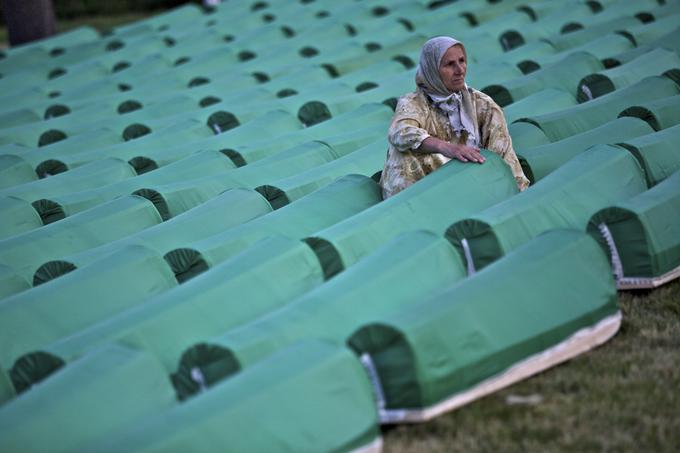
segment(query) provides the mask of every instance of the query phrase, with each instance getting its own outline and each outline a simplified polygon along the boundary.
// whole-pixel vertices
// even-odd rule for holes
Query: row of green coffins
[[[49,445],[52,451],[127,449],[138,451],[174,448],[191,445],[202,450],[229,440],[242,425],[222,422],[233,418],[248,419],[264,409],[267,415],[258,418],[261,433],[256,440],[247,436],[239,440],[245,452],[270,444],[285,430],[284,444],[295,450],[313,443],[323,449],[359,448],[376,440],[378,422],[420,421],[473,400],[586,351],[612,337],[620,322],[613,279],[606,254],[589,235],[559,229],[541,236],[466,280],[463,262],[452,246],[440,236],[425,232],[405,233],[326,283],[318,285],[322,277],[318,263],[310,256],[316,283],[303,283],[312,275],[284,278],[295,269],[274,265],[268,283],[245,285],[252,293],[275,293],[302,284],[304,295],[290,298],[280,310],[229,332],[231,351],[208,344],[184,355],[182,366],[172,382],[187,395],[199,394],[178,405],[163,366],[152,347],[135,348],[135,335],[125,344],[106,343],[87,352],[18,399],[5,404],[0,413],[7,434],[0,441],[5,448]],[[305,245],[271,238],[231,261],[243,260],[251,253],[265,254],[272,249],[299,249]],[[410,283],[414,270],[430,289],[426,294]],[[233,293],[229,312],[236,314],[247,309]],[[331,428],[325,425],[338,418],[318,412],[346,415],[349,420]],[[211,278],[209,271],[176,291]],[[176,332],[181,336],[188,322],[177,318]],[[226,370],[239,373],[227,380],[215,379]],[[92,418],[87,407],[108,407]],[[294,424],[282,423],[281,416],[287,414]],[[526,294],[526,285],[534,287],[529,298]],[[566,284],[571,291],[554,291]],[[369,296],[373,304],[362,303]],[[44,425],[46,419],[58,421]]]
[[[467,219],[458,221],[449,214],[439,218],[432,214],[441,198],[439,192],[450,193],[452,183],[465,186],[465,176],[479,178],[478,171],[494,172],[491,164],[480,167],[464,167],[455,179],[447,174],[462,167],[453,165],[446,166],[450,170],[436,173],[396,198],[379,204],[334,226],[310,235],[306,241],[318,256],[325,275],[330,278],[401,231],[421,225],[423,216],[431,219],[426,226],[434,230],[444,230],[449,225],[447,236],[465,255],[471,272],[489,263],[540,233],[554,228],[569,227],[584,229],[589,219],[596,211],[643,192],[646,186],[642,171],[634,156],[622,148],[604,147],[583,154],[559,169],[521,195],[511,198]],[[179,281],[184,281],[233,256],[271,232],[299,236],[298,221],[293,221],[299,212],[304,212],[304,207],[297,202],[273,214],[166,253],[165,257]],[[45,319],[55,317],[65,305],[42,302],[35,292],[55,293],[51,289],[61,287],[70,295],[74,290],[73,283],[79,283],[77,272],[15,297],[16,302],[5,302],[5,308],[17,307],[20,314],[35,300],[33,309],[56,311]],[[666,256],[672,257],[677,244],[673,242],[673,236],[664,233],[660,230],[665,241],[672,241],[649,256],[670,251]],[[112,314],[108,311],[103,314],[92,313],[97,317],[76,321],[75,331]],[[668,196],[659,199],[660,206],[653,206],[660,211],[673,206],[672,185],[667,184],[671,189]],[[598,191],[598,197],[593,198],[591,185],[608,180],[608,191]],[[87,253],[72,261],[84,260],[85,270],[94,265],[92,255]],[[125,259],[117,268],[110,263],[105,266],[111,272],[123,272],[123,267],[132,267]],[[474,200],[470,212],[478,212],[483,204],[494,204],[493,201]],[[6,356],[5,362],[22,353],[20,349],[40,346],[23,346]],[[52,336],[53,340],[74,332],[67,329]],[[29,343],[34,342],[38,334],[24,333]],[[3,317],[10,320],[6,330],[17,324],[8,313]],[[69,295],[63,304],[81,304]],[[477,218],[486,219],[478,235],[474,226],[483,223]],[[124,291],[116,294],[118,304],[125,298]],[[652,224],[644,234],[655,235]],[[43,335],[48,335],[46,326],[38,326]],[[611,175],[628,174],[631,178],[623,179]],[[13,332],[12,339],[18,344],[18,332]],[[667,263],[677,263],[678,259],[665,258]],[[492,159],[497,165],[504,166],[500,159]],[[506,181],[508,191],[515,187]],[[138,295],[131,294],[131,299],[140,300]],[[466,214],[460,211],[458,217],[463,219]],[[165,252],[171,248],[166,245],[161,252]],[[662,273],[669,271],[667,264]],[[648,247],[655,247],[653,240]]]

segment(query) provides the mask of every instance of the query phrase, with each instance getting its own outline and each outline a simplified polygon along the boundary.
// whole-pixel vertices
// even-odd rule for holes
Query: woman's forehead
[[[465,57],[465,52],[462,46],[457,44],[457,45],[452,46],[446,51],[442,57],[441,62],[447,61],[456,60],[460,59],[461,57]]]

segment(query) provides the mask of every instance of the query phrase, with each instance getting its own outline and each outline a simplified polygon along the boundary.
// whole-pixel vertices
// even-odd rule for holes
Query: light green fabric
[[[534,183],[540,180],[566,163],[571,159],[580,154],[588,151],[591,146],[599,144],[615,144],[633,138],[646,135],[653,132],[652,127],[646,122],[638,118],[622,117],[613,120],[591,130],[565,138],[555,142],[519,151],[518,157],[526,176]]]
[[[462,253],[464,249],[462,242],[466,239],[475,268],[479,270],[542,233],[557,228],[571,228],[584,230],[591,215],[603,207],[638,194],[648,189],[642,172],[636,159],[620,147],[609,145],[598,145],[579,155],[518,195],[455,223],[447,230],[446,235]]]
[[[370,382],[360,363],[346,348],[317,341],[296,344],[244,373],[215,387],[208,392],[169,410],[148,418],[123,433],[114,433],[84,451],[101,452],[134,451],[138,452],[177,451],[212,452],[218,447],[241,452],[323,451],[328,452],[353,451],[369,445],[379,437],[378,420]],[[252,428],[256,419],[257,429]]]
[[[30,288],[29,282],[18,275],[10,266],[0,265],[0,300],[11,295],[25,290]]]
[[[166,255],[166,259],[173,262],[188,252],[196,254],[203,263],[209,267],[216,265],[270,234],[279,234],[294,238],[302,238],[354,215],[378,203],[381,199],[380,189],[377,183],[367,176],[347,175],[324,187],[302,198],[267,215],[209,238],[189,244],[183,249],[179,249]]]
[[[511,123],[520,118],[532,115],[537,115],[554,112],[577,104],[575,96],[569,92],[559,88],[546,88],[528,96],[509,105],[503,109],[505,118],[507,123]]]
[[[230,159],[221,152],[208,150],[198,152],[178,161],[142,175],[100,187],[58,196],[51,197],[47,200],[55,204],[60,216],[66,217],[107,202],[124,195],[130,194],[151,184],[160,184],[178,180],[187,179],[221,173],[232,169],[236,166]]]
[[[4,240],[0,252],[0,263],[10,267],[28,281],[32,281],[36,270],[43,262],[52,260],[132,234],[140,230],[160,223],[162,219],[152,203],[142,197],[134,196],[127,196],[61,221]]]
[[[588,102],[566,109],[557,112],[539,115],[533,115],[521,119],[509,127],[512,135],[512,128],[520,122],[529,122],[541,129],[552,142],[592,129],[616,118],[620,112],[631,106],[644,102],[670,97],[680,93],[680,89],[671,79],[664,77],[655,76],[646,78],[631,86],[613,92]]]
[[[143,303],[151,297],[174,287],[178,284],[170,267],[156,252],[142,246],[132,245],[122,248],[90,265],[74,271],[54,280],[4,299],[0,306],[3,341],[0,345],[0,366],[8,370],[14,362],[25,354],[39,351],[57,339],[67,336],[131,307]],[[55,361],[54,357],[42,357],[31,360],[37,364]]]
[[[488,151],[482,151],[487,161],[482,165],[463,164],[457,161],[452,161],[396,195],[369,209],[333,226],[316,232],[307,239],[316,251],[327,273],[332,275],[351,265],[367,254],[384,244],[401,232],[417,228],[425,228],[440,234],[453,222],[479,210],[504,200],[517,193],[517,186],[509,168],[505,162],[496,155]],[[450,194],[466,192],[470,185],[481,185],[485,187],[485,191],[477,191],[466,197],[455,197]]]
[[[500,84],[483,87],[482,91],[489,95],[502,107],[528,96],[535,92],[549,87],[560,88],[573,93],[576,89],[580,80],[586,75],[601,70],[603,66],[599,59],[587,52],[571,53],[561,60],[529,74],[510,80],[505,81]]]
[[[39,214],[29,202],[15,197],[0,197],[0,210],[3,214],[0,224],[0,239],[8,238],[43,226],[43,223]]]
[[[578,97],[581,103],[633,84],[648,76],[661,75],[666,71],[675,68],[680,68],[680,56],[674,52],[658,48],[648,52],[621,66],[587,75],[578,84],[579,90]]]
[[[71,364],[25,394],[0,409],[0,422],[3,428],[3,434],[0,438],[0,448],[4,451],[15,451],[19,450],[36,451],[69,452],[81,448],[84,444],[121,427],[132,425],[144,417],[171,407],[175,404],[172,388],[160,364],[150,355],[119,345],[108,345]]]
[[[680,171],[674,174],[648,191],[626,200],[621,201],[594,214],[588,225],[588,232],[596,238],[604,250],[609,254],[609,246],[599,230],[599,225],[603,223],[607,226],[613,238],[623,269],[623,277],[658,277],[680,266]]]
[[[246,323],[277,309],[304,293],[322,284],[325,278],[318,262],[312,251],[301,241],[274,235],[261,240],[241,253],[177,287],[108,318],[103,318],[82,330],[64,334],[43,346],[43,350],[66,362],[71,362],[88,351],[109,341],[122,341],[151,353],[159,359],[169,374],[175,371],[184,351],[196,343]],[[197,384],[186,374],[173,378],[181,398],[199,391]],[[209,350],[199,348],[191,359],[198,360],[209,358]]]
[[[420,409],[429,407],[468,390],[523,360],[557,345],[581,329],[588,328],[618,311],[616,291],[608,261],[593,239],[580,232],[559,230],[542,235],[481,272],[418,304],[392,316],[365,323],[350,339],[349,344],[358,354],[369,353],[375,366],[384,394],[387,409]]]
[[[408,306],[417,305],[431,294],[465,277],[465,270],[462,260],[448,242],[440,236],[427,231],[415,231],[401,234],[325,284],[289,303],[282,309],[214,338],[205,340],[212,347],[225,351],[223,355],[237,360],[233,365],[221,359],[200,361],[192,351],[203,346],[201,343],[189,349],[177,372],[186,375],[191,368],[197,366],[204,370],[204,375],[213,382],[224,378],[237,371],[236,366],[247,368],[278,350],[304,338],[320,338],[343,344],[355,329],[368,320],[386,317]]]
[[[620,117],[629,116],[641,118],[649,123],[656,131],[668,128],[675,125],[680,124],[680,95],[663,98],[648,102],[644,102],[626,109],[619,114]]]
[[[680,154],[677,149],[680,145],[680,124],[658,132],[652,133],[627,140],[620,145],[624,147],[630,151],[638,160],[644,171],[649,186],[652,187],[665,179],[678,170],[680,170]]]

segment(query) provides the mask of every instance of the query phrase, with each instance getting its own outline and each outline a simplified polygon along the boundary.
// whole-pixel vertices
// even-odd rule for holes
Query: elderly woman
[[[511,169],[520,190],[527,189],[529,182],[522,170],[513,148],[502,110],[489,96],[466,85],[467,53],[462,43],[450,37],[436,37],[426,42],[421,51],[419,65],[416,76],[417,91],[401,96],[388,132],[389,150],[381,181],[384,199],[404,189],[452,159],[466,162],[483,164],[485,160],[478,149],[483,147],[501,156]]]

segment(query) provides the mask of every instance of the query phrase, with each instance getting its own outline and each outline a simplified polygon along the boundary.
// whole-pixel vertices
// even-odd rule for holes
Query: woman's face
[[[445,86],[450,92],[458,91],[464,88],[467,65],[465,53],[461,45],[454,45],[448,49],[442,58],[440,63],[439,70],[440,77]]]

